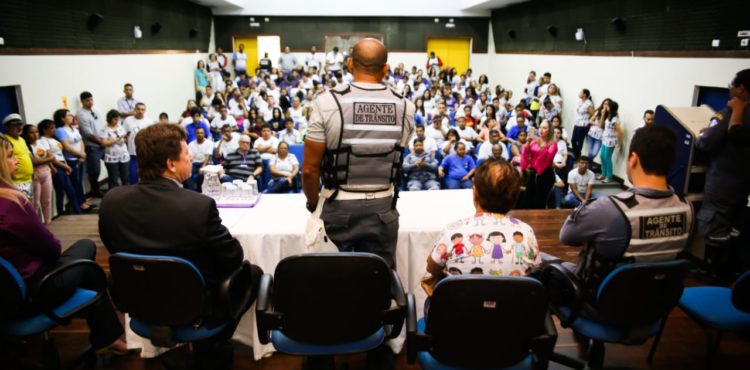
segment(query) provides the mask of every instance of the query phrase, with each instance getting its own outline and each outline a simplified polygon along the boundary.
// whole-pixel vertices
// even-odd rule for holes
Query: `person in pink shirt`
[[[529,144],[524,147],[521,157],[521,169],[525,174],[527,179],[526,188],[521,200],[521,208],[534,209],[544,209],[548,195],[555,181],[555,176],[553,168],[553,160],[557,150],[557,146],[553,139],[553,133],[548,122],[545,120],[539,125],[539,137],[534,138],[529,140]]]

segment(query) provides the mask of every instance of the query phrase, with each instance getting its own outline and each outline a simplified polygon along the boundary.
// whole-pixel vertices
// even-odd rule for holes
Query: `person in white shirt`
[[[246,73],[247,65],[247,55],[244,51],[244,44],[239,44],[239,50],[233,54],[233,62],[235,69],[235,74],[240,75]]]
[[[228,110],[226,106],[222,105],[219,108],[219,114],[211,121],[210,126],[211,133],[214,141],[220,140],[222,133],[222,129],[225,125],[229,125],[232,128],[238,128],[235,118],[228,114]]]
[[[105,137],[103,138],[104,154],[104,160],[108,175],[108,182],[110,190],[118,186],[125,185],[129,185],[129,166],[130,158],[126,141],[126,133],[120,123],[120,118],[118,110],[111,110],[106,114],[107,126],[105,132]]]
[[[119,112],[121,117],[124,118],[135,114],[135,107],[139,100],[133,96],[134,89],[132,84],[126,83],[123,89],[125,96],[118,99],[117,104],[117,109]]]
[[[342,53],[339,53],[339,48],[334,46],[333,50],[326,55],[326,64],[330,72],[336,73],[340,72],[344,61],[344,57]]]
[[[472,143],[476,140],[478,135],[475,129],[467,126],[466,122],[466,118],[464,116],[456,117],[457,125],[456,130],[458,133],[460,138]]]
[[[217,141],[216,146],[214,150],[214,156],[217,160],[225,158],[228,155],[235,152],[239,147],[240,134],[234,131],[230,125],[224,125],[222,128],[222,135],[221,139]]]
[[[440,116],[434,116],[432,121],[432,125],[430,125],[425,128],[425,136],[434,139],[438,146],[442,147],[442,146],[446,139],[448,130],[447,125],[444,124],[444,117]]]
[[[188,144],[188,150],[193,159],[192,162],[192,176],[184,182],[186,188],[194,191],[201,192],[204,175],[199,170],[208,165],[212,157],[213,151],[213,142],[207,138],[204,129],[199,127],[195,131],[196,139]]]
[[[558,148],[557,152],[554,157],[553,162],[554,166],[558,169],[562,169],[566,167],[567,163],[568,153],[566,140],[562,139],[562,129],[559,127],[553,127],[553,142],[555,142]]]
[[[298,144],[302,143],[300,132],[294,128],[295,122],[290,118],[285,120],[285,130],[283,130],[278,132],[278,138],[280,142],[285,142],[291,145]]]
[[[593,172],[586,167],[588,167],[589,159],[585,156],[581,156],[578,161],[578,166],[569,172],[567,181],[570,189],[564,198],[562,202],[564,206],[573,208],[578,207],[581,203],[585,203],[590,200],[596,200],[602,196],[593,193],[593,187],[595,180],[595,176]]]
[[[298,129],[298,130],[303,131],[307,125],[307,121],[304,115],[304,110],[298,97],[292,97],[292,106],[288,110],[289,115]]]
[[[490,133],[489,140],[481,144],[477,156],[477,161],[482,161],[487,159],[491,157],[495,157],[493,154],[493,147],[498,146],[501,150],[500,156],[505,160],[509,160],[509,154],[506,145],[500,143],[500,132],[497,130],[491,130]]]
[[[274,155],[269,161],[269,168],[272,178],[268,184],[267,193],[284,193],[294,186],[296,181],[296,177],[299,172],[299,161],[294,154],[289,153],[289,144],[285,142],[278,143],[278,154]]]
[[[270,125],[264,125],[261,132],[261,136],[256,139],[252,147],[259,152],[262,159],[267,160],[271,160],[277,152],[277,148],[279,144],[279,139],[272,135],[272,129]]]
[[[314,67],[319,70],[322,65],[323,60],[324,56],[317,52],[317,46],[312,46],[309,53],[306,57],[305,61],[305,65],[309,71],[310,68]]]
[[[130,158],[129,173],[129,178],[130,184],[134,184],[138,183],[139,179],[137,172],[137,164],[135,140],[137,133],[141,130],[155,123],[153,120],[145,116],[146,107],[144,103],[138,102],[135,107],[134,115],[126,118],[123,123],[123,128],[127,137],[127,147]]]
[[[415,125],[415,136],[411,138],[408,144],[410,152],[414,152],[414,140],[418,139],[422,140],[424,152],[430,153],[435,158],[438,148],[438,143],[434,138],[426,136],[426,128],[422,125]]]

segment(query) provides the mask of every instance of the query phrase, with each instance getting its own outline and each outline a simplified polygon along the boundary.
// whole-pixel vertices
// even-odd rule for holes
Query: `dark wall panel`
[[[326,34],[337,33],[375,33],[383,35],[386,46],[393,51],[416,51],[421,52],[426,50],[426,40],[428,36],[454,36],[471,37],[473,41],[472,52],[477,53],[486,53],[488,45],[489,18],[454,18],[455,28],[449,29],[444,26],[448,18],[441,18],[439,23],[434,23],[434,17],[427,18],[401,17],[269,17],[269,22],[265,22],[263,17],[254,17],[261,27],[250,27],[250,16],[214,16],[214,25],[217,46],[232,51],[232,40],[233,36],[280,35],[282,45],[288,45],[292,49],[298,51],[308,50],[313,44],[321,48]]]
[[[664,51],[748,50],[747,46],[742,48],[736,31],[750,29],[750,2],[743,0],[706,1],[702,0],[579,0],[534,0],[495,10],[492,14],[493,33],[496,51],[550,51],[548,52]],[[609,23],[615,16],[625,20],[625,32],[619,32]],[[574,34],[578,27],[584,28],[588,43],[574,41]],[[549,36],[546,25],[555,25],[559,31],[557,37]],[[721,40],[720,48],[712,48],[710,41],[717,38]],[[517,37],[513,39],[507,35],[510,29],[515,30]]]
[[[38,49],[87,49],[110,50],[146,50],[159,49],[182,50],[207,50],[209,42],[211,17],[211,9],[183,0],[4,0],[0,4],[0,14],[4,15],[0,27],[0,36],[5,37],[5,48]],[[91,13],[99,13],[105,17],[98,27],[90,28],[86,25]],[[137,40],[133,37],[133,29],[134,25],[140,25],[144,37]],[[158,33],[152,34],[151,25],[155,23],[159,23],[163,26]],[[197,37],[190,38],[188,31],[192,28],[198,29]]]

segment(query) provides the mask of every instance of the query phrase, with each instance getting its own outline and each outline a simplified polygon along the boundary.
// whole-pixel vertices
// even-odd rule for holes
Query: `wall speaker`
[[[506,31],[508,32],[507,33],[509,37],[509,38],[514,39],[517,37],[517,34],[515,30],[511,29],[510,29]]]
[[[191,38],[196,38],[199,32],[197,28],[191,28],[189,31],[189,37]]]
[[[548,25],[546,28],[547,31],[551,36],[556,37],[558,33],[558,28],[552,25]]]
[[[102,22],[104,18],[103,14],[97,13],[93,13],[89,15],[87,22],[87,26],[89,29],[93,29],[98,27]]]
[[[161,24],[157,22],[158,23],[153,23],[151,26],[151,32],[152,34],[156,34],[160,32],[162,28],[162,26]]]
[[[610,22],[615,29],[617,31],[620,33],[624,33],[626,29],[626,25],[625,20],[620,17],[614,17]]]

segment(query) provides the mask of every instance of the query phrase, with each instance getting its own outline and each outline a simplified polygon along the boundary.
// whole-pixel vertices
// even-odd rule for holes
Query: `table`
[[[310,214],[305,208],[306,200],[303,194],[263,194],[258,204],[253,208],[219,208],[223,223],[238,240],[243,248],[245,259],[262,268],[265,273],[273,273],[277,264],[285,257],[306,252],[304,233]],[[426,295],[419,285],[426,270],[426,259],[438,234],[444,225],[463,217],[471,216],[475,212],[471,190],[443,190],[439,191],[401,192],[397,207],[401,216],[396,255],[397,270],[405,290],[415,294],[418,308],[423,306]],[[272,345],[263,345],[259,342],[253,306],[242,318],[234,335],[234,339],[251,346],[256,361],[275,350]],[[131,346],[142,347],[142,357],[154,357],[165,350],[150,346],[150,342],[129,332],[128,341]],[[404,336],[402,330],[402,336],[388,344],[397,352],[402,348]]]

